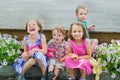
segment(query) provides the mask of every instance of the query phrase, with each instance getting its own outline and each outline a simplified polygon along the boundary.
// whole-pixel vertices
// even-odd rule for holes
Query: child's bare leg
[[[28,69],[32,67],[32,65],[34,65],[36,61],[32,58],[30,58],[24,65],[22,70],[22,74],[24,74]]]
[[[48,72],[47,76],[48,80],[54,79],[52,78],[55,76],[54,71],[54,65],[52,64],[50,64],[48,68]]]
[[[54,72],[55,74],[55,78],[54,76],[53,80],[57,80],[56,79],[58,76],[60,72],[60,69],[56,68]]]
[[[42,71],[42,75],[45,76],[46,74],[46,68],[43,64],[41,60],[37,60],[40,68]]]
[[[91,46],[92,44],[92,52],[94,52],[95,48],[98,44],[98,40],[96,39],[93,40]]]
[[[48,73],[49,72],[54,70],[54,65],[49,65],[48,69]]]
[[[85,79],[86,75],[86,74],[85,70],[81,70],[80,68],[81,75],[81,79]]]
[[[70,78],[75,78],[74,73],[74,69],[70,68],[68,69],[70,76]]]

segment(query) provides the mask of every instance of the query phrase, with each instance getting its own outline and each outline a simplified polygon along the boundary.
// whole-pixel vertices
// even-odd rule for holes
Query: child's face
[[[82,27],[77,25],[73,25],[72,28],[71,34],[74,40],[81,40],[84,34],[83,32],[83,28]]]
[[[33,21],[28,22],[27,27],[27,31],[29,34],[33,34],[38,33],[39,29],[40,30],[38,25],[36,21],[32,20]]]
[[[52,33],[53,38],[56,43],[59,44],[62,42],[65,36],[63,34],[63,32],[62,34],[59,30],[59,32],[56,30],[55,29]]]
[[[77,18],[81,21],[83,21],[87,19],[87,13],[88,15],[87,9],[79,9],[77,13],[76,14]]]

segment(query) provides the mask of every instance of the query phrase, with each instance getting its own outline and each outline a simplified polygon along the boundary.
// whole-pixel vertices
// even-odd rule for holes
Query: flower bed
[[[108,73],[110,74],[112,78],[114,78],[118,75],[120,74],[120,40],[111,40],[111,43],[103,43],[99,45],[96,49],[96,51],[93,56],[96,58],[100,58],[101,62],[100,60],[100,65],[103,71],[103,72]]]
[[[13,37],[9,34],[2,34],[4,35],[0,34],[0,67],[2,67],[4,65],[11,64],[15,62],[13,61],[17,60],[15,59],[19,57],[19,54],[21,54],[21,51],[19,51],[23,48],[22,47],[21,41],[18,41],[16,36]]]

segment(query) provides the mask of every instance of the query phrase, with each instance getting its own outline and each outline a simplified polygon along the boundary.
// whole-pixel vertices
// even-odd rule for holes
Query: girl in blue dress
[[[18,61],[13,65],[15,69],[19,76],[18,75],[18,80],[25,80],[24,75],[25,72],[30,68],[37,62],[39,66],[42,71],[42,75],[43,75],[41,78],[41,80],[46,80],[45,73],[46,75],[46,69],[47,65],[46,58],[45,54],[47,53],[47,44],[45,35],[40,32],[42,32],[42,28],[41,23],[37,20],[31,20],[27,22],[26,25],[26,30],[28,34],[24,36],[26,37],[23,38],[23,44],[24,50],[23,54],[22,54],[20,59],[18,59]]]

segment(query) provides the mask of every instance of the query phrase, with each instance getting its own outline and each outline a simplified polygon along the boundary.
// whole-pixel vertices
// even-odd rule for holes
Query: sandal
[[[44,76],[42,76],[40,80],[46,80],[46,77]]]
[[[78,80],[87,80],[85,78],[81,78]]]
[[[24,75],[19,75],[16,80],[25,80]]]
[[[51,80],[54,76],[55,78],[55,75],[53,71],[49,71],[51,72],[48,72],[47,76],[47,80]]]
[[[74,78],[69,78],[66,80],[77,80]]]

